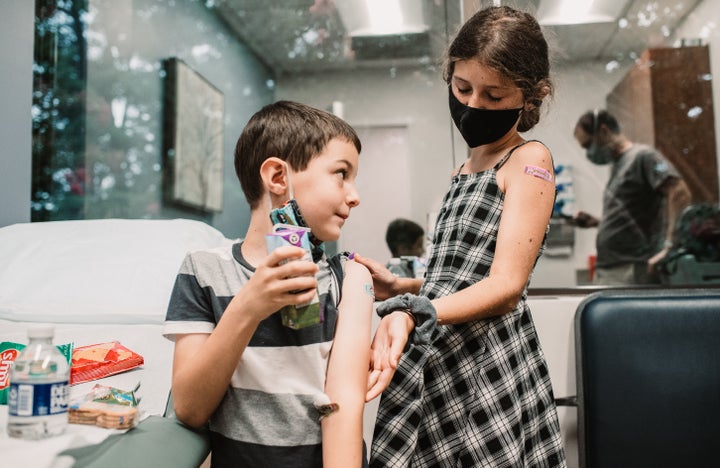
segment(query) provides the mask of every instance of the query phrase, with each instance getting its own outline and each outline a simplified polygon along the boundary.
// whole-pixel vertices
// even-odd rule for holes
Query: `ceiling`
[[[350,33],[345,24],[357,22],[358,10],[347,12],[348,6],[358,0],[215,0],[216,11],[242,41],[262,59],[277,75],[363,67],[406,66],[438,62],[448,41],[461,22],[463,6],[471,11],[494,2],[487,0],[401,0],[406,7],[421,6],[427,28],[423,31],[414,30],[401,34],[375,36]],[[702,0],[616,0],[619,21],[579,25],[545,25],[547,37],[559,61],[632,59],[646,48],[662,45],[678,25]],[[512,0],[500,2],[534,13],[542,12],[559,0]]]

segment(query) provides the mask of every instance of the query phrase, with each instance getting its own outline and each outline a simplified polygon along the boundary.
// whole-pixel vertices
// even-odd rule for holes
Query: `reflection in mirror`
[[[718,202],[716,91],[712,79],[719,62],[718,31],[710,18],[718,18],[720,6],[711,0],[679,1],[613,0],[564,4],[561,0],[494,1],[450,0],[281,0],[270,2],[255,0],[136,0],[131,3],[106,0],[36,0],[33,136],[32,217],[33,221],[92,218],[191,218],[205,220],[231,237],[238,237],[248,225],[249,210],[235,177],[232,161],[234,144],[248,118],[261,106],[278,99],[291,99],[336,112],[356,128],[364,144],[358,186],[363,200],[350,219],[336,248],[360,251],[385,263],[391,256],[384,240],[385,226],[395,218],[413,219],[429,233],[452,171],[467,157],[467,147],[452,126],[447,109],[447,89],[441,75],[442,51],[461,22],[480,7],[500,2],[535,13],[545,28],[554,53],[553,74],[557,90],[538,126],[523,136],[542,140],[554,153],[558,196],[545,255],[536,267],[532,288],[567,288],[591,284],[591,277],[604,263],[595,246],[601,225],[580,230],[571,220],[581,210],[603,221],[607,207],[602,196],[620,165],[593,165],[575,134],[577,120],[588,111],[603,109],[613,113],[626,140],[657,150],[689,189],[690,207],[675,213],[675,226],[656,228],[641,263],[672,241],[656,281],[665,284],[720,284],[717,217],[711,214]],[[212,138],[221,142],[220,169],[206,170],[196,156],[182,177],[223,188],[218,203],[176,203],[189,195],[180,193],[173,200],[164,195],[173,181],[168,167],[178,168],[177,153],[187,157],[176,140],[168,141],[167,122],[186,122],[176,114],[182,107],[168,100],[169,79],[162,62],[176,57],[220,95],[221,123]],[[176,99],[198,99],[199,92],[185,92]],[[590,10],[573,9],[589,2]],[[634,228],[624,224],[618,232]],[[686,272],[703,270],[700,276]]]

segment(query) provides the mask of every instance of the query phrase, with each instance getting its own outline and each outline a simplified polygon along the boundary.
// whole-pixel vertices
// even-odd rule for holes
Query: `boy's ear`
[[[281,159],[277,157],[268,157],[262,164],[260,168],[260,175],[266,190],[271,193],[277,195],[283,195],[288,189],[287,167],[285,162]]]

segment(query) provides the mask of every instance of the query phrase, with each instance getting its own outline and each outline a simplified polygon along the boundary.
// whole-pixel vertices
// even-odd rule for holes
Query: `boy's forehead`
[[[308,163],[307,169],[326,167],[333,168],[343,168],[353,173],[357,173],[359,156],[358,152],[354,144],[339,138],[332,138],[319,154],[314,155]]]
[[[340,161],[345,161],[352,165],[357,165],[359,154],[354,144],[344,139],[338,138],[337,137],[330,140],[321,153],[316,157],[323,157],[329,159]]]

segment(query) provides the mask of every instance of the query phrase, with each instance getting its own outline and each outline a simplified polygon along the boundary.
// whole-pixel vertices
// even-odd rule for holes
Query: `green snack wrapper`
[[[20,353],[27,345],[11,342],[0,342],[0,405],[7,405],[7,393],[10,382],[10,370],[13,363]],[[72,353],[74,346],[73,342],[56,346],[70,364],[72,359]]]

